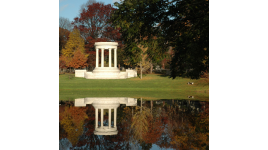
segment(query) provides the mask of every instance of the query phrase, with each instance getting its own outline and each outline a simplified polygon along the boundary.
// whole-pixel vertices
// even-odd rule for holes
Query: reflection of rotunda
[[[98,98],[94,97],[96,98],[83,98],[75,99],[75,106],[78,107],[82,107],[87,105],[85,104],[92,104],[95,109],[95,129],[94,134],[97,135],[114,135],[118,134],[116,123],[117,113],[117,109],[120,105],[121,104],[126,104],[126,106],[136,106],[137,104],[137,99],[133,98],[122,97],[108,98],[109,97],[102,98]],[[104,123],[104,110],[108,109],[108,115],[109,113],[108,120],[108,126],[105,126]],[[100,120],[100,126],[99,123],[98,119],[99,109],[101,113],[100,116],[101,116]],[[114,115],[113,117],[115,119],[113,120],[112,119],[112,110]],[[113,125],[112,127],[112,121],[113,121]]]
[[[137,70],[127,69],[126,72],[120,72],[120,71],[117,67],[117,49],[118,43],[116,42],[95,42],[96,58],[96,66],[93,72],[88,72],[85,70],[75,70],[75,77],[83,77],[87,79],[124,79],[133,77],[137,77]],[[105,50],[109,50],[109,60],[108,62],[109,66],[107,67],[104,66],[104,52]],[[100,61],[99,59],[99,55],[101,55]],[[113,55],[113,63],[112,60],[112,53]],[[98,63],[101,62],[100,64]]]

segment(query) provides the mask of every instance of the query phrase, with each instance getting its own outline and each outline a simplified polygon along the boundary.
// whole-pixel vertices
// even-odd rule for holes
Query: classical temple
[[[85,70],[75,70],[75,77],[83,77],[87,79],[124,79],[133,77],[137,77],[137,70],[127,69],[126,72],[120,72],[120,71],[117,67],[117,49],[118,43],[116,42],[95,42],[96,56],[96,66],[93,72],[88,72]],[[105,50],[109,50],[109,65],[108,67],[104,67],[104,52]],[[112,59],[111,55],[112,53],[112,49],[114,52],[114,58],[113,67],[112,64]],[[99,59],[99,49],[101,49],[101,58],[99,62]],[[101,62],[101,64],[98,63]]]

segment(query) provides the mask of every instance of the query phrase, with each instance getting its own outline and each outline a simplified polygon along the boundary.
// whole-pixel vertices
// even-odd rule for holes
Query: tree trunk
[[[151,101],[151,114],[152,112],[152,99]]]
[[[142,97],[141,100],[141,107],[140,111],[142,112]]]
[[[141,76],[141,80],[142,78],[142,62],[140,62],[140,66]]]
[[[119,68],[120,71],[120,64],[118,64]]]
[[[151,66],[150,73],[152,74],[153,65],[151,61]]]

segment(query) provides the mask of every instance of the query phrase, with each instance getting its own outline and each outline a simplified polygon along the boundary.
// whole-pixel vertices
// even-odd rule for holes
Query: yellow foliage
[[[86,111],[85,108],[77,107],[69,107],[71,108],[65,107],[65,111],[59,115],[63,118],[60,122],[64,129],[67,133],[67,137],[70,142],[71,142],[73,146],[77,144],[79,137],[83,132],[83,128],[84,120],[88,118],[87,114],[84,112]]]
[[[148,56],[146,52],[148,49],[149,48],[142,45],[138,45],[138,46],[142,51],[141,55],[142,59],[141,63],[142,62],[141,66],[140,66],[140,62],[135,65],[139,66],[139,68],[136,68],[137,71],[140,72],[140,69],[139,69],[142,65],[142,70],[144,71],[148,71],[146,70],[150,69],[151,65],[151,63],[148,59]]]
[[[125,59],[124,61],[123,59],[124,64],[128,66],[130,65],[130,63],[129,59]]]
[[[150,111],[151,110],[145,107],[141,107],[137,106],[135,112],[134,117],[133,115],[132,121],[131,128],[134,134],[134,139],[139,140],[143,140],[143,138],[142,134],[147,133],[148,129],[148,123],[149,125],[148,118],[152,117],[152,115]]]
[[[64,49],[62,49],[62,55],[68,58],[72,58],[74,54],[74,51],[78,49],[81,50],[82,53],[85,53],[85,47],[84,49],[85,45],[84,40],[80,35],[80,34],[79,30],[75,29],[70,33],[69,38],[66,44]]]

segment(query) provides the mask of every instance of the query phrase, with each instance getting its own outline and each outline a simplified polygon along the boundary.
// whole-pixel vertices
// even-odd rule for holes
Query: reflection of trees
[[[142,149],[143,150],[150,150],[152,147],[152,143],[147,143],[143,141],[139,141],[141,142],[139,143]]]
[[[163,132],[164,128],[162,125],[162,118],[160,114],[158,113],[156,112],[158,111],[153,111],[153,103],[151,100],[150,102],[148,101],[150,103],[146,103],[150,105],[146,105],[149,109],[149,107],[151,108],[151,112],[152,116],[150,117],[148,117],[148,131],[145,133],[143,133],[143,138],[145,143],[153,143],[157,142],[160,138]]]
[[[163,130],[161,119],[160,117],[150,117],[152,118],[148,118],[148,130],[147,132],[143,134],[143,138],[145,143],[153,143],[157,142],[162,134]]]
[[[208,142],[209,130],[209,107],[208,102],[173,101],[169,101],[158,103],[158,104],[147,101],[139,107],[128,107],[121,105],[117,110],[117,124],[118,134],[110,136],[100,136],[94,135],[95,125],[95,108],[91,104],[83,109],[86,109],[79,114],[71,111],[72,106],[69,111],[64,111],[65,115],[63,115],[63,111],[61,107],[60,112],[60,139],[67,137],[72,144],[76,141],[69,137],[70,131],[65,129],[68,127],[61,122],[65,119],[72,123],[68,128],[75,128],[76,132],[80,132],[81,136],[77,135],[73,135],[79,140],[76,145],[75,149],[116,149],[121,150],[126,149],[130,149],[137,146],[143,149],[150,149],[153,143],[162,148],[187,149],[207,149],[209,144]],[[82,112],[86,113],[87,119],[84,118],[84,125],[79,124],[79,119],[73,119],[75,113],[79,116],[81,121],[83,120]],[[85,129],[81,131],[81,127]]]
[[[169,120],[171,125],[171,129],[168,131],[172,130],[171,133],[171,137],[172,141],[170,143],[174,146],[178,147],[180,149],[191,149],[189,148],[198,149],[205,149],[208,147],[209,123],[208,102],[206,108],[203,112],[199,113],[193,113],[193,112],[188,106],[188,109],[184,112],[179,112],[178,115],[174,114],[174,110],[173,113],[172,113],[172,109],[166,109],[171,111],[169,111],[174,117],[175,115],[177,121],[174,122],[174,120]],[[178,124],[174,123],[176,122],[180,123]]]
[[[85,108],[76,107],[70,106],[72,107],[65,107],[65,111],[59,114],[61,119],[60,124],[63,127],[61,128],[59,129],[63,130],[61,129],[63,128],[66,133],[67,133],[67,137],[72,144],[73,146],[77,144],[80,134],[81,136],[83,132],[83,128],[84,120],[88,117],[85,112]]]
[[[171,141],[170,136],[170,132],[168,132],[169,126],[170,125],[169,122],[171,115],[170,117],[167,111],[164,106],[165,103],[161,103],[163,104],[156,105],[155,111],[157,116],[158,116],[162,119],[161,120],[163,131],[159,139],[156,143],[160,148],[170,148],[171,145],[170,144]]]
[[[62,125],[59,123],[59,140],[64,139],[62,138],[67,138],[67,134],[64,129]]]
[[[119,146],[121,150],[122,149],[130,149],[131,145],[131,143],[133,140],[133,138],[131,132],[131,127],[130,129],[131,124],[132,114],[132,110],[133,108],[128,107],[124,107],[122,110],[118,111],[118,115],[121,116],[117,118],[119,119],[118,122],[118,137],[121,139],[118,139],[118,142],[120,143],[120,147],[119,144],[117,147],[119,150]]]
[[[133,134],[134,139],[138,141],[140,140],[143,141],[143,134],[146,134],[148,130],[149,123],[149,119],[153,118],[152,117],[152,113],[151,115],[150,109],[146,108],[147,107],[142,107],[136,106],[135,109],[135,113],[132,118],[132,122],[131,127]]]
[[[82,147],[82,146],[86,149],[101,149],[101,140],[99,136],[94,135],[95,125],[95,110],[93,106],[91,105],[85,107],[86,109],[86,113],[88,117],[85,121],[84,126],[84,131],[82,136],[81,136],[77,145],[78,147]],[[99,116],[98,118],[100,118]]]
[[[139,141],[140,145],[143,149],[151,148],[152,144],[153,143],[157,142],[160,138],[163,132],[162,119],[159,113],[159,111],[154,111],[152,110],[153,106],[153,103],[148,101],[143,104],[141,98],[141,104],[140,102],[141,107],[138,106],[135,108],[135,112],[132,119],[131,127],[134,137],[135,140]]]

